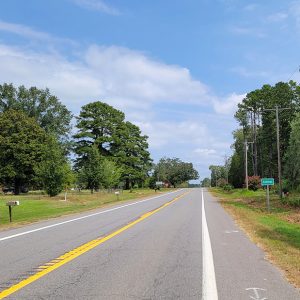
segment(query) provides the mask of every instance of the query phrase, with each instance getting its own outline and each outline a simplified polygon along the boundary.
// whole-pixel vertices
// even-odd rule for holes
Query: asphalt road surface
[[[140,202],[129,202],[94,211],[43,222],[17,229],[0,232],[0,299],[147,299],[193,299],[214,300],[218,299],[291,300],[300,299],[299,291],[287,283],[280,271],[265,260],[263,252],[249,240],[212,196],[206,190],[190,189],[157,196]]]

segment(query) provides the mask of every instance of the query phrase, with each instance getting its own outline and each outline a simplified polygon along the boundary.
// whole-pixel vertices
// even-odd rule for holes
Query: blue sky
[[[237,126],[233,117],[237,103],[241,101],[246,93],[267,83],[299,79],[300,1],[192,0],[44,0],[0,0],[0,82],[11,82],[17,85],[47,87],[65,103],[74,114],[78,114],[82,105],[97,100],[102,100],[125,112],[128,120],[140,126],[143,132],[148,135],[152,157],[156,160],[163,156],[174,157],[193,162],[202,177],[209,175],[208,165],[222,163],[225,155],[230,155],[231,133]]]

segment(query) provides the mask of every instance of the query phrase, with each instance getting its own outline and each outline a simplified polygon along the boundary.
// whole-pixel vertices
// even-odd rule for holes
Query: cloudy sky
[[[149,138],[150,150],[155,162],[162,156],[176,157],[193,162],[202,177],[209,175],[208,165],[223,163],[225,155],[231,154],[232,132],[237,126],[233,116],[237,104],[246,93],[267,83],[299,79],[300,13],[300,1],[276,0],[254,1],[246,0],[78,0],[0,0],[0,83],[8,82],[17,85],[48,87],[75,115],[79,113],[81,106],[89,102],[101,100],[125,112],[127,120],[137,124]]]

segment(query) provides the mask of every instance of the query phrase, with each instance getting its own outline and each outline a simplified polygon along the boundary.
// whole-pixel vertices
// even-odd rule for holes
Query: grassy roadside
[[[265,251],[267,258],[284,271],[287,279],[297,287],[300,288],[300,208],[296,208],[290,207],[281,203],[275,194],[271,195],[271,213],[267,212],[265,206],[265,192],[261,190],[255,192],[251,191],[247,191],[239,189],[227,192],[222,189],[211,188],[210,192],[219,198],[222,205],[234,218],[241,228],[247,233],[249,237]]]
[[[128,191],[122,191],[118,197],[113,193],[109,193],[104,191],[92,193],[91,195],[90,191],[72,192],[68,193],[67,197],[67,201],[64,201],[64,193],[51,198],[41,193],[31,193],[17,196],[11,195],[4,195],[0,196],[0,230],[35,222],[41,220],[89,210],[111,204],[124,202],[124,201],[144,198],[153,195],[158,195],[165,192],[172,191],[169,189],[162,189],[161,191],[157,192],[151,189],[134,189],[132,192]],[[13,201],[18,199],[20,202],[20,206],[14,207],[12,208],[13,222],[9,223],[8,207],[6,205],[6,201]]]

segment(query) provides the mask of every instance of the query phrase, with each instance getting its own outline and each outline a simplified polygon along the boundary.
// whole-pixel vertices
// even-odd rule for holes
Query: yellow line
[[[177,197],[154,210],[144,214],[134,221],[133,221],[121,228],[104,237],[93,240],[78,247],[43,265],[38,267],[38,271],[34,274],[7,289],[0,292],[0,300],[12,294],[39,279],[49,273],[71,261],[83,254],[100,245],[123,232],[128,229],[147,218],[156,213],[187,194],[188,192]]]

